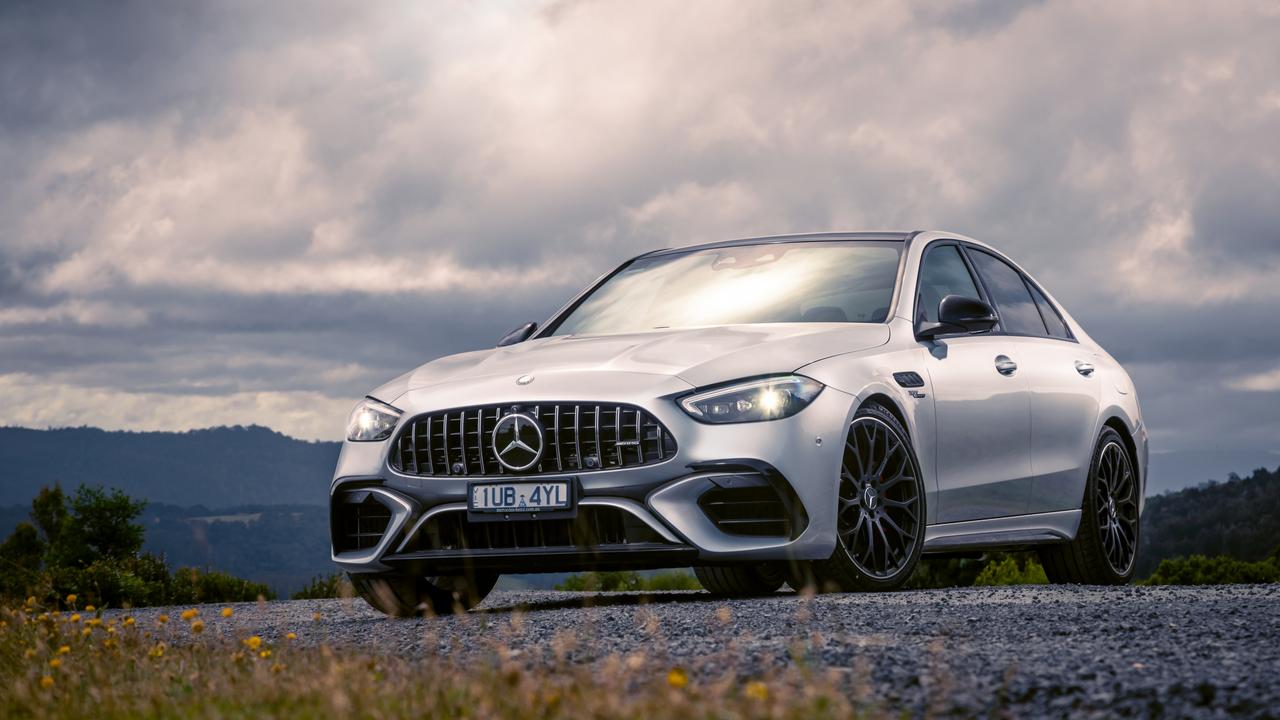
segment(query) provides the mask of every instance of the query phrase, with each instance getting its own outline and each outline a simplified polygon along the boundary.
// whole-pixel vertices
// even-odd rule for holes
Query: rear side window
[[[1054,338],[1071,339],[1071,334],[1062,318],[1053,305],[1035,285],[1027,282],[1036,304],[1047,327],[1049,336]]]
[[[929,323],[938,321],[939,302],[946,296],[952,294],[980,300],[980,294],[967,266],[960,254],[958,247],[953,245],[931,247],[926,255],[921,267],[917,303],[917,323]]]
[[[981,251],[971,251],[970,256],[995,305],[1005,331],[1011,334],[1043,336],[1048,334],[1044,321],[1020,273],[1008,264],[996,257]]]

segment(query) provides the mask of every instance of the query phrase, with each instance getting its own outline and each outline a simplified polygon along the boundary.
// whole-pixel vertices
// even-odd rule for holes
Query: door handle
[[[1094,373],[1095,369],[1094,365],[1090,363],[1082,361],[1076,361],[1075,364],[1076,371],[1082,376],[1089,377]]]
[[[1004,355],[998,355],[995,359],[995,367],[1000,374],[1007,376],[1012,376],[1016,371],[1018,367],[1015,361]]]

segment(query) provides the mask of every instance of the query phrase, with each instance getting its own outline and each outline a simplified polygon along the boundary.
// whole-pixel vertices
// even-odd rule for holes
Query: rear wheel
[[[781,567],[770,564],[694,567],[695,574],[703,588],[714,595],[736,596],[760,595],[773,593],[779,589],[786,579]]]
[[[421,577],[389,574],[351,574],[351,580],[356,593],[375,609],[394,617],[407,617],[425,614],[445,615],[455,612],[464,612],[479,604],[493,588],[498,576],[490,574]]]
[[[858,409],[848,430],[837,495],[837,545],[829,560],[812,563],[811,570],[817,588],[850,591],[880,591],[897,589],[909,579],[918,562],[923,545],[925,524],[924,488],[916,457],[905,429],[893,414],[877,404]]]
[[[1075,539],[1068,543],[1040,548],[1039,555],[1050,582],[1104,585],[1127,583],[1132,577],[1137,553],[1139,525],[1138,502],[1138,484],[1130,456],[1120,436],[1114,429],[1106,428],[1101,435],[1094,453],[1086,486],[1079,529]]]

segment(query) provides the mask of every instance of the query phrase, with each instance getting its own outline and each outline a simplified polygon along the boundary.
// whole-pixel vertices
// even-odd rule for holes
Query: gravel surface
[[[253,632],[271,640],[293,631],[304,641],[412,656],[445,655],[466,663],[490,660],[496,643],[530,664],[551,663],[558,652],[583,663],[638,652],[657,661],[690,668],[695,674],[765,676],[796,661],[847,677],[849,684],[910,713],[988,714],[1006,707],[1012,716],[1280,716],[1280,585],[1260,586],[1083,588],[1077,587],[972,588],[879,594],[833,594],[807,598],[785,593],[763,598],[721,601],[703,593],[605,594],[550,592],[494,592],[479,609],[463,617],[388,620],[357,600],[294,601],[236,605],[233,619],[218,618],[216,605],[201,614],[215,619],[206,635]],[[134,611],[140,622],[166,611],[176,620],[177,608]]]

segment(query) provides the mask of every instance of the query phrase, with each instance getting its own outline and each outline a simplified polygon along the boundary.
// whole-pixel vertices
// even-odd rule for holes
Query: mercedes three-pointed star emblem
[[[541,426],[533,417],[520,413],[511,413],[501,418],[494,428],[492,435],[492,447],[499,461],[505,468],[517,472],[527,470],[537,464],[543,453],[544,438]]]

